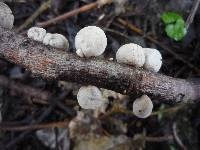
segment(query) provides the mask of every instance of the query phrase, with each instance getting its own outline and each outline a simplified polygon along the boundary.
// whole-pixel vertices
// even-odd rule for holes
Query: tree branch
[[[104,88],[110,89],[124,94],[146,94],[162,101],[166,100],[174,103],[182,101],[185,102],[192,102],[198,100],[200,97],[200,84],[199,80],[190,81],[182,79],[178,79],[155,73],[149,72],[142,69],[135,68],[130,66],[121,64],[114,62],[102,60],[94,58],[88,59],[84,58],[80,58],[75,55],[71,53],[57,50],[49,46],[46,46],[41,43],[32,40],[17,34],[12,31],[7,30],[0,27],[0,57],[5,59],[16,64],[20,65],[29,70],[34,74],[42,77],[48,79],[56,79],[63,80],[85,84],[89,84]]]

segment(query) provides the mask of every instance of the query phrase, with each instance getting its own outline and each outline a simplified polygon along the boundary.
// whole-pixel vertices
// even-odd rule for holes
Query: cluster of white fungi
[[[130,43],[121,46],[118,50],[116,54],[116,58],[117,62],[137,67],[142,67],[147,70],[154,72],[158,72],[160,70],[162,63],[162,57],[159,51],[155,49],[149,48],[144,48],[134,43]],[[107,44],[107,38],[104,32],[101,28],[94,26],[85,27],[78,32],[75,38],[76,55],[87,58],[90,57],[95,57],[99,56],[103,54],[106,48]],[[89,85],[87,86],[82,86],[79,90],[77,95],[77,99],[80,106],[84,109],[98,109],[104,105],[104,99],[101,90],[97,87]],[[37,41],[42,42],[46,45],[49,45],[56,48],[61,49],[67,50],[69,48],[69,44],[67,38],[60,34],[56,34],[46,33],[45,29],[37,27],[33,27],[28,30],[28,37]],[[133,103],[133,112],[137,117],[142,118],[146,118],[152,114],[153,104],[151,100],[147,95],[143,95],[135,100]]]

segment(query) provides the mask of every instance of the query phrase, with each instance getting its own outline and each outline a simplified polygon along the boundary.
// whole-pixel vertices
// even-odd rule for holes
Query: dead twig
[[[185,102],[193,102],[200,98],[200,84],[199,80],[193,80],[193,81],[181,79],[174,78],[159,74],[155,73],[149,72],[145,70],[122,64],[114,62],[102,60],[94,58],[88,59],[84,58],[80,58],[74,54],[67,52],[59,51],[54,48],[47,46],[43,45],[43,44],[17,34],[12,31],[4,29],[0,27],[0,57],[19,65],[20,65],[29,70],[34,74],[42,77],[48,79],[57,79],[80,83],[85,84],[89,84],[123,93],[124,94],[128,94],[132,93],[137,94],[146,94],[162,101],[167,100],[173,102],[173,103],[182,101]]]
[[[188,17],[186,21],[186,28],[187,30],[192,22],[193,22],[194,18],[199,6],[200,0],[195,0],[193,4],[192,8]]]
[[[73,10],[69,12],[67,12],[61,15],[56,17],[43,22],[38,23],[37,26],[44,27],[51,26],[49,25],[55,24],[59,22],[67,19],[80,13],[82,13],[88,11],[97,7],[98,6],[98,2],[94,2],[89,4],[88,4],[81,7]]]
[[[65,122],[54,122],[42,124],[34,124],[19,126],[10,126],[10,127],[6,125],[5,127],[3,124],[0,124],[0,131],[17,131],[32,130],[42,129],[49,128],[63,128],[68,126],[68,122],[64,121]]]
[[[19,95],[28,98],[26,97],[31,98],[31,100],[33,103],[45,105],[54,104],[66,113],[69,114],[71,114],[72,111],[61,102],[59,101],[52,100],[50,99],[54,96],[53,95],[50,91],[47,91],[35,88],[24,84],[8,78],[6,76],[0,75],[0,86],[4,88],[8,89],[15,92]],[[68,92],[65,92],[61,95],[63,99],[67,96]]]
[[[162,113],[168,114],[172,114],[175,113],[185,106],[185,104],[181,104],[183,105],[179,105],[172,107],[160,110],[157,111],[152,113],[151,116],[158,115]]]
[[[158,142],[169,141],[174,139],[172,135],[164,135],[166,136],[154,137],[145,136],[145,140],[148,142]]]
[[[21,95],[28,97],[37,99],[46,101],[47,102],[50,98],[53,95],[50,92],[34,88],[30,86],[23,84],[19,82],[17,82],[6,77],[7,76],[0,75],[0,86],[6,88],[7,88],[12,91],[14,91]]]
[[[23,139],[24,137],[30,133],[32,132],[28,130],[26,131],[25,131],[20,134],[16,137],[11,140],[5,147],[7,149],[9,149],[15,145]],[[49,116],[49,115],[53,110],[55,106],[49,106],[41,115],[36,121],[29,123],[33,125],[33,124],[37,124],[43,121],[45,118]]]
[[[45,11],[50,8],[51,4],[51,0],[49,0],[45,2],[30,16],[20,27],[19,26],[16,30],[16,32],[20,32],[21,31],[27,27],[41,14]]]
[[[174,138],[178,144],[183,150],[187,150],[187,149],[183,143],[182,142],[178,135],[177,131],[177,127],[176,123],[173,123],[172,130],[173,128],[173,134]]]
[[[83,13],[89,11],[98,7],[101,7],[107,4],[113,3],[112,2],[112,0],[97,0],[96,2],[90,3],[85,5],[81,7],[70,11],[56,17],[43,22],[38,23],[37,26],[44,27],[46,27],[57,23],[68,19],[69,18],[79,14],[79,13]]]

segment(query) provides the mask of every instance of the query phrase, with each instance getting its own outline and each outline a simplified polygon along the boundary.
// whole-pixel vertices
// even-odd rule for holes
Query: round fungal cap
[[[46,34],[46,30],[42,28],[38,27],[32,27],[28,30],[27,35],[28,37],[36,41],[42,42]]]
[[[0,26],[4,28],[11,29],[12,29],[14,22],[14,17],[11,10],[5,3],[1,2],[0,3],[0,21],[1,19],[0,24]]]
[[[146,118],[151,115],[153,107],[153,104],[151,100],[147,95],[145,95],[141,96],[142,97],[136,99],[133,103],[133,113],[139,118]]]
[[[143,48],[145,55],[145,61],[144,68],[151,71],[156,72],[158,72],[160,69],[162,65],[162,56],[160,52],[158,50],[150,48]]]
[[[144,51],[143,51],[142,47],[136,44],[132,43],[128,44],[126,44],[120,47],[117,52],[116,55],[117,62],[126,64],[131,65],[138,67],[142,67],[144,65],[145,59]]]
[[[103,101],[103,97],[101,92],[98,87],[92,86],[82,86],[79,90],[77,95],[77,99],[80,106],[85,109],[95,109],[99,108],[104,105]]]
[[[62,49],[67,49],[67,51],[69,47],[69,43],[65,36],[64,36],[60,34],[55,33],[57,34],[55,34],[47,33],[44,38],[43,41],[43,42],[45,45],[49,45],[55,48]]]
[[[94,26],[87,26],[89,27],[85,27],[78,32],[75,38],[75,45],[77,52],[76,50],[77,55],[81,57],[85,57],[100,56],[105,51],[107,44],[107,38],[104,32],[101,28]]]

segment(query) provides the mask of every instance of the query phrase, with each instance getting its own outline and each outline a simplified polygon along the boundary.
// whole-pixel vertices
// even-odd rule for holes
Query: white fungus
[[[133,103],[133,113],[139,118],[146,118],[151,115],[153,107],[153,104],[151,100],[147,95],[145,95],[141,96],[142,97],[136,99]]]
[[[99,56],[105,51],[107,44],[107,38],[104,32],[101,28],[94,26],[87,26],[89,27],[85,27],[78,32],[75,38],[75,46],[77,51],[76,52],[78,56],[82,57],[86,57]]]
[[[69,47],[69,43],[65,36],[64,36],[60,34],[54,33],[56,34],[47,33],[44,38],[43,41],[43,42],[45,45],[49,45],[55,48],[62,49],[67,49],[67,51]]]
[[[158,72],[160,69],[162,65],[162,58],[161,54],[158,50],[150,48],[143,48],[145,55],[145,62],[143,67],[145,67],[143,68],[154,72]]]
[[[82,86],[79,90],[77,95],[77,99],[80,106],[85,109],[97,109],[104,105],[103,97],[101,92],[97,87],[93,86]]]
[[[117,52],[116,55],[117,62],[126,64],[131,65],[138,67],[142,67],[144,65],[145,59],[144,51],[143,51],[142,47],[136,44],[132,43],[128,44],[126,44],[120,47]]]
[[[12,29],[14,21],[14,17],[10,8],[5,3],[1,2],[0,3],[0,26],[4,28],[11,29]]]
[[[36,41],[42,42],[46,34],[46,30],[42,28],[38,27],[32,27],[28,30],[27,35],[28,37]]]

